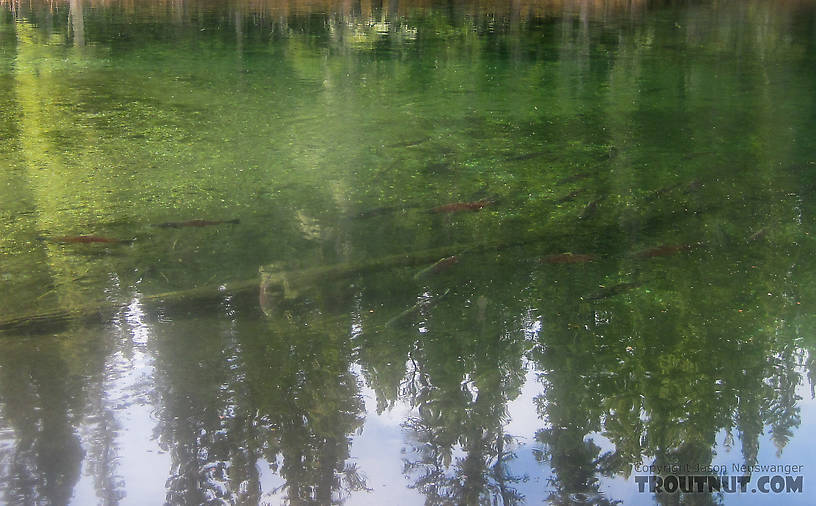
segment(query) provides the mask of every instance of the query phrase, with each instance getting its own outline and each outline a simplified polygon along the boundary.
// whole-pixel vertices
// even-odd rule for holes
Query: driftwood
[[[261,268],[262,282],[270,291],[279,286],[289,299],[298,297],[302,289],[318,284],[359,275],[400,267],[425,266],[433,264],[442,258],[464,253],[473,253],[506,248],[510,244],[498,243],[485,243],[474,245],[458,245],[448,246],[407,253],[391,255],[371,260],[355,263],[342,263],[291,271],[274,270],[270,271],[265,267]]]
[[[536,242],[529,239],[523,241],[507,242],[489,242],[466,245],[453,245],[412,252],[401,253],[364,261],[333,264],[297,270],[282,270],[271,267],[261,267],[259,278],[142,296],[138,301],[144,306],[181,305],[191,307],[198,305],[206,306],[223,298],[223,294],[256,296],[260,292],[262,302],[266,292],[281,291],[287,299],[297,298],[303,290],[331,281],[400,267],[425,266],[454,255],[502,250],[510,247]],[[130,302],[97,301],[69,309],[61,308],[0,318],[0,334],[41,334],[58,332],[67,328],[70,323],[98,324],[109,321],[113,315],[125,308]]]
[[[74,322],[86,324],[99,324],[110,320],[112,316],[126,308],[131,302],[95,301],[71,308],[58,308],[0,318],[0,336],[7,334],[40,334],[60,332]],[[258,288],[258,280],[244,280],[226,285],[199,287],[144,296],[139,299],[140,304],[149,307],[169,304],[174,305],[184,304],[188,305],[205,304],[211,301],[218,301],[226,288],[231,294],[248,293]]]

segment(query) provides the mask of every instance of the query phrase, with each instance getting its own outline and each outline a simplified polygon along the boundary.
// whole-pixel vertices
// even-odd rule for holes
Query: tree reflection
[[[637,289],[627,294],[573,307],[549,305],[553,315],[531,357],[541,370],[545,389],[537,400],[540,414],[548,425],[536,435],[542,445],[541,459],[553,468],[558,499],[567,504],[572,493],[597,494],[598,474],[629,476],[633,466],[646,460],[662,469],[676,468],[689,474],[712,465],[717,434],[725,430],[727,446],[735,428],[740,434],[744,464],[756,464],[759,437],[766,425],[780,453],[787,443],[792,429],[800,424],[795,389],[802,379],[795,362],[800,353],[789,338],[778,338],[781,327],[769,331],[763,324],[788,311],[787,304],[769,305],[749,315],[738,309],[725,316],[719,309],[731,303],[715,292],[695,289],[687,276],[716,283],[721,275],[710,263],[692,266],[685,262],[662,264],[659,275],[670,289],[662,289],[648,268],[638,274],[649,279],[649,292]],[[745,283],[765,294],[780,271],[788,268],[784,260],[767,263],[765,272]],[[591,440],[599,432],[615,446],[604,454]],[[660,503],[679,504],[678,494],[661,494],[657,498]],[[711,503],[715,498],[693,493],[689,500]],[[708,322],[704,328],[694,325],[699,317]],[[542,295],[547,300],[554,300],[552,294]]]
[[[432,308],[422,319],[423,333],[416,333],[417,326],[399,332],[398,339],[405,340],[412,334],[413,346],[403,392],[419,414],[409,418],[403,426],[412,449],[404,458],[404,472],[413,482],[412,486],[425,495],[427,504],[480,504],[489,503],[518,504],[525,498],[514,486],[527,478],[514,472],[511,465],[515,457],[515,437],[503,431],[507,420],[507,403],[517,396],[524,381],[523,353],[527,345],[522,333],[504,328],[497,317],[507,307],[495,305],[491,308],[491,315],[474,318],[474,308],[463,307],[459,301],[470,296],[475,299],[482,290],[460,289]],[[377,339],[387,338],[388,331]]]
[[[168,503],[186,503],[222,500],[252,503],[261,500],[258,467],[265,466],[285,481],[278,490],[270,491],[287,504],[340,504],[350,492],[366,490],[365,479],[355,465],[348,462],[351,435],[362,426],[362,404],[357,376],[350,370],[352,352],[347,333],[342,329],[324,325],[317,317],[306,311],[292,320],[254,321],[229,324],[202,334],[199,326],[179,324],[172,332],[173,338],[162,341],[159,364],[162,408],[158,429],[160,439],[172,455],[173,469],[168,482]]]
[[[647,2],[635,2],[622,28],[610,2],[411,5],[407,3],[147,2],[142,5],[72,1],[34,8],[18,1],[0,29],[16,59],[4,61],[3,129],[21,145],[23,171],[2,171],[8,194],[35,202],[1,224],[27,219],[1,247],[16,257],[1,296],[6,311],[23,311],[17,287],[29,286],[33,298],[64,304],[111,296],[112,279],[136,279],[135,266],[150,265],[143,285],[155,293],[255,275],[258,263],[284,260],[293,268],[373,259],[460,244],[456,269],[418,280],[412,267],[384,272],[347,269],[337,284],[322,278],[260,316],[257,303],[218,290],[216,303],[149,311],[157,332],[149,350],[157,371],[147,399],[157,420],[155,435],[172,462],[164,497],[169,504],[245,503],[338,504],[369,489],[366,472],[352,460],[351,440],[365,426],[361,382],[374,390],[379,414],[403,402],[414,410],[401,426],[411,448],[402,456],[403,472],[428,504],[517,504],[526,500],[519,455],[534,448],[540,466],[552,472],[546,499],[555,504],[619,502],[600,493],[604,477],[630,478],[634,464],[705,467],[738,436],[745,465],[756,464],[765,429],[781,455],[800,426],[800,363],[813,384],[812,304],[805,296],[816,281],[807,221],[809,180],[811,118],[790,106],[777,116],[775,98],[788,93],[809,104],[812,75],[800,72],[814,37],[793,19],[799,8],[762,6],[691,6],[672,24],[656,2],[657,17],[645,16]],[[106,365],[114,354],[107,343],[0,340],[0,472],[6,502],[67,504],[86,461],[100,499],[113,503],[120,499],[115,414],[104,400]],[[175,47],[208,47],[190,69],[180,66],[151,75],[152,87],[139,96],[125,78],[99,103],[65,77],[90,56],[52,42],[79,45],[143,72],[152,50],[176,60]],[[34,239],[44,231],[90,227],[112,207],[111,229],[142,234],[126,256],[94,262]],[[234,237],[214,228],[193,237],[149,226],[156,216],[179,209],[223,211],[227,201],[250,218]],[[541,387],[533,406],[541,427],[535,434],[509,434],[509,406],[521,392],[527,367],[536,373]],[[764,68],[778,47],[790,51],[790,60],[777,61],[792,84],[782,94],[766,72],[716,74],[723,48],[740,47],[741,64]],[[427,210],[468,199],[491,199],[479,212],[444,215]],[[141,7],[165,11],[170,33],[140,21]],[[660,495],[658,503],[716,503],[715,495]],[[16,279],[20,257],[40,271],[26,282]],[[728,14],[721,27],[705,25],[703,8]],[[147,181],[143,186],[112,180],[131,171]],[[122,11],[118,23],[104,23],[108,7]],[[761,28],[745,37],[742,14]],[[84,449],[78,429],[85,423],[93,433]],[[110,70],[85,66],[81,79]],[[237,174],[249,165],[258,175],[246,180]],[[145,173],[132,166],[161,159]],[[81,285],[87,276],[106,280]]]
[[[21,342],[3,342],[0,354],[0,444],[0,481],[4,502],[11,504],[67,504],[73,494],[73,489],[78,479],[84,454],[76,428],[84,413],[85,391],[83,377],[76,374],[82,372],[82,363],[69,363],[60,355],[68,350],[50,346],[39,349],[23,339]]]
[[[520,504],[525,497],[513,486],[527,478],[512,473],[511,464],[516,457],[512,450],[514,441],[513,436],[501,432],[499,427],[486,427],[473,423],[463,427],[465,432],[454,441],[446,441],[445,433],[448,428],[436,421],[420,417],[409,418],[404,424],[407,436],[413,447],[412,453],[404,461],[404,473],[414,481],[412,487],[420,491],[426,498],[426,504],[481,504],[485,503]]]
[[[252,384],[258,385],[255,395],[262,412],[268,413],[276,430],[267,435],[266,443],[284,459],[279,473],[286,481],[286,498],[290,504],[340,504],[347,493],[365,489],[365,481],[353,464],[347,464],[351,434],[361,427],[363,406],[359,394],[358,380],[350,370],[351,352],[347,336],[337,329],[324,333],[294,334],[292,326],[279,333],[275,332],[265,344],[264,352],[256,354],[259,368]],[[265,457],[269,462],[277,461],[277,455],[266,451]],[[263,385],[275,385],[268,391],[264,391]]]
[[[594,339],[598,332],[578,331],[576,322],[587,318],[587,311],[576,312],[564,307],[567,311],[564,316],[553,319],[551,324],[542,329],[541,336],[547,336],[533,350],[531,356],[541,372],[540,379],[544,385],[544,392],[535,398],[538,414],[547,422],[547,426],[536,433],[536,442],[543,446],[536,453],[537,460],[550,466],[554,475],[551,482],[553,489],[548,499],[555,504],[574,504],[576,495],[592,498],[600,497],[598,476],[601,450],[591,439],[591,434],[601,430],[601,407],[605,399],[604,391],[598,388],[604,376],[604,371],[609,365],[605,359],[608,347]],[[628,436],[633,427],[626,427]]]

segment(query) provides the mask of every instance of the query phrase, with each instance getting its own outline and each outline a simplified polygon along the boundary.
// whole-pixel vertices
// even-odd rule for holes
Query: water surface
[[[816,270],[813,191],[816,184],[816,11],[811,1],[677,2],[606,1],[468,2],[74,1],[0,3],[0,501],[9,504],[735,504],[811,504],[814,348]],[[746,494],[638,491],[642,476],[742,474],[738,466],[804,465],[798,472],[755,471]],[[804,490],[751,494],[762,475],[803,476]]]

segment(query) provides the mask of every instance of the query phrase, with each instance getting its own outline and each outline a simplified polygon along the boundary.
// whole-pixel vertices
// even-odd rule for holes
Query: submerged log
[[[451,289],[446,289],[444,292],[433,297],[429,297],[417,303],[388,320],[385,324],[385,328],[391,328],[397,326],[413,323],[413,320],[421,313],[423,309],[427,310],[438,303],[441,299],[447,296]]]
[[[364,261],[333,264],[302,269],[284,270],[274,265],[260,267],[260,277],[256,278],[141,296],[138,303],[149,306],[183,305],[187,307],[206,306],[223,299],[225,293],[233,296],[242,295],[258,296],[259,290],[263,286],[262,295],[268,292],[282,291],[286,299],[295,299],[304,291],[331,281],[401,267],[412,267],[432,264],[441,258],[459,254],[463,252],[474,253],[503,250],[509,247],[525,245],[545,238],[541,237],[508,242],[488,242],[466,245],[453,245],[412,252],[401,253]],[[70,308],[47,309],[20,314],[0,317],[0,335],[58,333],[68,328],[70,324],[99,324],[109,321],[118,312],[126,308],[132,301],[106,301],[91,301],[86,304]]]
[[[85,304],[69,308],[55,308],[0,318],[0,336],[12,334],[23,334],[36,335],[62,332],[72,324],[84,324],[88,325],[101,324],[111,320],[114,315],[128,307],[133,301],[106,301],[90,301]],[[172,306],[181,305],[190,306],[209,305],[222,299],[225,291],[232,295],[244,293],[254,293],[258,286],[258,280],[252,279],[214,286],[197,287],[142,296],[137,301],[144,306]]]

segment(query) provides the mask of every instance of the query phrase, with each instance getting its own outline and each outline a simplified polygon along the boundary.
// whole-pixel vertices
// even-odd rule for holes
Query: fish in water
[[[672,255],[681,251],[686,251],[690,250],[694,247],[703,244],[699,242],[698,243],[694,243],[674,245],[663,245],[639,251],[633,254],[634,257],[642,259]]]
[[[593,301],[611,297],[635,288],[642,284],[638,282],[626,282],[608,287],[602,286],[602,289],[595,293],[586,297],[581,298],[587,301]]]
[[[239,224],[241,220],[237,219],[212,221],[195,219],[197,220],[193,220],[178,222],[168,222],[151,225],[155,227],[168,228],[196,227],[200,227],[224,224]]]
[[[76,243],[85,244],[96,243],[119,244],[129,244],[133,242],[133,239],[126,240],[90,235],[80,235],[78,236],[63,236],[46,239],[51,241],[64,244],[67,243]]]
[[[555,254],[546,256],[538,259],[539,263],[562,264],[584,263],[594,261],[596,257],[590,254],[576,254],[567,252],[569,253]]]
[[[458,257],[456,255],[444,258],[439,260],[432,265],[422,270],[415,274],[414,279],[421,279],[430,275],[437,274],[446,270],[455,264],[459,261]]]
[[[477,211],[487,206],[492,204],[492,202],[487,200],[479,200],[481,201],[469,202],[465,202],[453,203],[440,206],[431,209],[430,212],[435,213],[450,213],[462,211]]]

